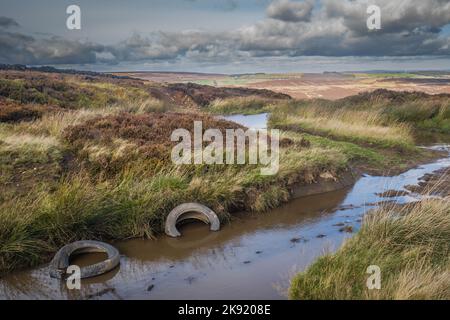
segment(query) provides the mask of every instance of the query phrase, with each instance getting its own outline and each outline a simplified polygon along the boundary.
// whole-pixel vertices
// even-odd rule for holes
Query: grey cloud
[[[404,56],[427,55],[450,55],[449,37],[439,33],[442,27],[450,23],[450,2],[441,0],[433,0],[425,2],[420,0],[400,1],[379,0],[374,2],[381,7],[382,19],[382,30],[375,31],[369,31],[366,26],[368,2],[363,0],[323,0],[321,6],[311,17],[309,21],[299,21],[295,22],[282,20],[267,20],[241,30],[242,49],[258,55],[317,56]]]
[[[225,1],[220,3],[220,6],[223,10],[230,11],[236,10],[238,8],[238,4],[237,0],[227,0]]]
[[[221,32],[198,31],[135,33],[126,40],[107,46],[96,43],[72,41],[56,37],[43,36],[36,38],[23,34],[10,32],[5,29],[0,29],[0,63],[51,64],[113,63],[126,62],[173,62],[179,60],[206,63],[221,63],[256,57],[286,57],[319,56],[339,57],[350,56],[391,57],[414,56],[450,56],[450,37],[438,31],[450,22],[450,2],[439,0],[431,0],[423,4],[419,0],[402,1],[403,7],[396,2],[384,0],[375,1],[382,9],[382,30],[368,32],[366,26],[366,10],[367,2],[363,0],[346,0],[340,1],[322,0],[322,5],[313,10],[314,6],[311,1],[301,2],[280,1],[272,2],[267,10],[269,18],[233,31]],[[296,5],[291,17],[279,9],[282,4]],[[297,5],[301,5],[303,12]]]
[[[98,61],[97,54],[105,50],[104,46],[87,42],[72,41],[63,39],[55,36],[41,39],[19,33],[15,33],[0,31],[0,63],[7,63],[34,64],[73,64],[94,63]]]
[[[312,11],[314,7],[314,0],[306,0],[302,2],[295,2],[288,0],[277,0],[272,2],[267,9],[267,14],[270,18],[279,20],[287,22],[292,22],[309,21],[311,17]]]
[[[19,24],[13,19],[8,17],[0,16],[0,28],[6,28],[15,27],[19,27]]]
[[[278,56],[282,55],[293,56],[404,56],[431,55],[450,55],[449,38],[430,32],[424,32],[404,34],[400,33],[385,33],[366,35],[356,35],[350,32],[345,27],[331,24],[327,25],[307,25],[294,27],[283,25],[273,28],[273,24],[263,24],[258,27],[243,33],[241,50],[255,53],[259,56],[263,55],[268,56],[273,55]]]
[[[162,32],[154,33],[146,37],[136,34],[114,46],[107,47],[119,62],[123,60],[130,61],[155,60],[172,60],[182,56],[210,58],[218,57],[223,57],[228,53],[235,51],[236,47],[232,35],[227,33],[211,33],[196,31],[186,31],[182,32]]]
[[[378,5],[381,10],[382,29],[378,33],[420,32],[422,30],[428,32],[436,33],[440,32],[441,28],[450,22],[450,1],[446,0],[429,0],[425,1],[421,0],[395,1],[387,0],[376,0],[370,3]],[[358,0],[344,0],[340,1],[330,0],[323,0],[324,10],[328,19],[342,19],[343,23],[349,30],[358,34],[367,34],[368,30],[365,23],[367,18],[366,10],[368,5],[368,1]]]
[[[226,11],[232,11],[238,8],[239,2],[238,4],[238,0],[216,0],[215,3],[215,8]],[[184,0],[186,1],[194,3],[196,2],[200,2],[200,0]],[[206,0],[209,1],[211,0]]]

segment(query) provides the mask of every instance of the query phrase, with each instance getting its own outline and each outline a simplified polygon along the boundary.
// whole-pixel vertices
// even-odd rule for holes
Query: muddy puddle
[[[364,214],[385,200],[403,203],[420,200],[421,195],[403,192],[399,197],[381,193],[389,190],[406,191],[405,186],[417,184],[423,175],[450,166],[450,156],[421,166],[394,177],[380,177],[364,175],[350,188],[323,194],[295,199],[283,206],[264,214],[250,215],[242,213],[236,216],[218,232],[210,232],[207,226],[201,223],[187,224],[181,227],[183,238],[175,239],[163,236],[156,240],[132,240],[115,243],[121,254],[120,267],[102,276],[82,281],[81,290],[67,290],[63,282],[49,277],[47,266],[12,274],[0,280],[0,299],[286,299],[285,291],[293,274],[305,268],[319,256],[337,249],[346,237],[350,237],[359,229]],[[98,261],[102,256],[92,254],[73,260],[74,264],[85,265]],[[450,151],[450,145],[435,145],[435,149]]]

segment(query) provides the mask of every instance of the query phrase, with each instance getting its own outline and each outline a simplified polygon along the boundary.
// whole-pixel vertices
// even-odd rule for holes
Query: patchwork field
[[[382,88],[397,91],[420,91],[431,94],[444,93],[450,93],[450,73],[442,72],[393,73],[341,73],[305,74],[298,73],[286,74],[266,74],[262,73],[256,74],[231,75],[190,73],[136,72],[134,73],[121,73],[119,74],[152,81],[172,83],[181,82],[189,82],[220,87],[242,87],[260,89],[267,89],[286,94],[298,99],[306,99],[321,98],[334,100],[357,94],[361,92],[370,91]]]

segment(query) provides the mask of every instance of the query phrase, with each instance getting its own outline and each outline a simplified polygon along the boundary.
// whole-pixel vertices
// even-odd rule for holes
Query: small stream
[[[232,121],[242,125],[248,128],[259,129],[266,129],[269,116],[269,114],[267,113],[260,113],[262,114],[250,115],[241,115],[241,114],[225,116],[221,116],[220,118],[230,121]]]
[[[432,147],[449,152],[449,156],[392,177],[363,176],[350,188],[323,194],[295,199],[283,206],[265,214],[238,214],[218,232],[211,233],[206,225],[199,223],[188,224],[181,227],[183,235],[179,240],[163,236],[156,240],[133,240],[115,243],[121,254],[121,266],[102,276],[82,281],[82,290],[67,290],[63,283],[49,277],[47,266],[12,274],[0,280],[0,299],[192,299],[286,299],[285,291],[292,275],[308,266],[320,255],[337,249],[345,239],[354,234],[340,230],[345,226],[350,226],[355,233],[359,228],[364,214],[382,201],[410,202],[419,200],[421,195],[413,194],[392,198],[384,198],[376,194],[389,190],[404,190],[405,185],[415,185],[423,175],[450,166],[450,146],[441,144]],[[226,118],[250,127],[265,127],[267,115],[251,116],[234,116]],[[74,264],[85,265],[99,261],[101,255],[86,255],[75,259]]]

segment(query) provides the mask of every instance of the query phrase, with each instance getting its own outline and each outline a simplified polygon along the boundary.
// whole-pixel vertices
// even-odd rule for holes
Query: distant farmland
[[[183,82],[189,82],[211,86],[244,87],[260,89],[267,89],[287,94],[298,99],[306,99],[321,98],[334,100],[357,94],[361,92],[384,88],[397,91],[422,91],[430,94],[445,93],[450,93],[450,73],[442,72],[392,73],[341,73],[305,74],[298,73],[282,74],[268,74],[262,73],[235,75],[215,74],[156,72],[138,72],[125,74],[129,76],[157,82],[166,82],[170,83]],[[117,73],[123,76],[124,73]]]

